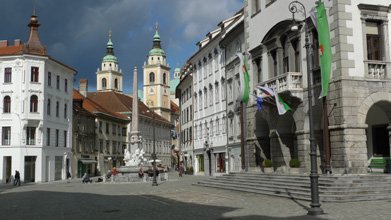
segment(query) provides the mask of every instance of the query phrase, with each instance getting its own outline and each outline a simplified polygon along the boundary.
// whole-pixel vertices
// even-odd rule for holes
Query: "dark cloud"
[[[189,1],[179,0],[96,0],[84,0],[80,1],[70,0],[2,0],[0,12],[3,16],[0,20],[0,39],[12,41],[17,38],[25,42],[28,37],[28,29],[27,24],[35,6],[35,10],[41,25],[39,32],[42,43],[47,46],[50,55],[78,70],[75,86],[80,78],[88,78],[90,87],[95,87],[96,81],[96,69],[100,68],[101,60],[105,53],[105,49],[108,38],[108,31],[112,29],[115,53],[118,58],[120,67],[124,74],[125,92],[129,93],[131,89],[131,75],[134,65],[138,66],[140,75],[139,79],[141,87],[142,66],[146,58],[148,52],[151,48],[155,22],[159,20],[159,31],[162,41],[163,48],[166,52],[168,61],[172,69],[181,66],[196,50],[195,43],[203,38],[207,32],[215,29],[218,22],[227,18],[242,7],[242,0],[193,0]]]

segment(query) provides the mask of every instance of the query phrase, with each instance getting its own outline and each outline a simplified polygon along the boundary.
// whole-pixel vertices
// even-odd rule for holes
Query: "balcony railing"
[[[258,84],[260,86],[267,87],[271,88],[279,93],[286,91],[291,91],[292,93],[303,92],[302,73],[298,72],[288,72],[283,74],[265,81]],[[300,95],[296,94],[295,95],[295,96],[302,97]]]
[[[382,79],[386,78],[386,62],[380,61],[376,61],[373,60],[369,61],[365,61],[366,64],[368,69],[367,72],[367,77],[375,79]]]

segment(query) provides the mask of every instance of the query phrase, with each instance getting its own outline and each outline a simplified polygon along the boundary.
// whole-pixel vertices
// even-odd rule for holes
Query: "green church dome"
[[[103,62],[113,62],[117,63],[118,61],[116,56],[109,54],[107,54],[107,55],[103,57]]]
[[[149,51],[149,56],[165,56],[165,54],[164,50],[163,50],[160,48],[154,48]]]

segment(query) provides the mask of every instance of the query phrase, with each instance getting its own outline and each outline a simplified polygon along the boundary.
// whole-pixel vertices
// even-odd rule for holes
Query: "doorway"
[[[11,175],[12,175],[11,165],[12,163],[12,157],[10,156],[4,156],[3,161],[4,164],[3,168],[4,166],[3,174],[4,172],[3,180],[4,182],[4,178],[6,183],[9,183]]]
[[[373,151],[373,155],[376,156],[386,157],[390,157],[389,135],[387,128],[388,124],[383,124],[381,125],[376,125],[372,126],[372,135]]]
[[[24,182],[35,182],[35,174],[36,160],[36,156],[25,156],[24,177]]]

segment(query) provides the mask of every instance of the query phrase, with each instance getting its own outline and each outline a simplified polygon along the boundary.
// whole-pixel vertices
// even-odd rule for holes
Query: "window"
[[[109,124],[110,123],[106,122],[106,134],[109,134]]]
[[[11,139],[11,127],[2,127],[2,145],[10,145]]]
[[[102,153],[103,153],[103,141],[101,138],[99,141],[99,152]]]
[[[372,22],[368,21],[367,20],[365,29],[366,33],[367,51],[367,59],[370,60],[383,60],[383,50],[382,52],[383,45],[383,41],[382,37],[380,24],[376,22]]]
[[[221,82],[221,87],[223,91],[222,93],[221,91],[221,99],[224,100],[226,99],[224,89],[225,91],[225,86],[224,88],[225,84],[225,82],[223,79]]]
[[[218,103],[220,98],[219,95],[219,86],[217,82],[215,84],[215,99],[216,103]]]
[[[59,145],[59,129],[56,129],[55,140],[55,146],[58,147]]]
[[[67,119],[67,104],[64,104],[64,118]]]
[[[37,67],[31,67],[31,82],[39,82],[38,77],[39,79],[39,68]]]
[[[107,85],[107,81],[106,78],[103,78],[101,84],[102,82],[102,89],[106,89]]]
[[[209,87],[209,95],[210,93],[209,102],[209,106],[212,106],[213,102],[213,88],[211,84]],[[215,97],[216,99],[218,98],[216,97]]]
[[[252,14],[255,14],[260,11],[260,0],[251,0]]]
[[[152,71],[149,75],[149,81],[150,83],[154,83],[155,81],[155,75]]]
[[[114,124],[112,124],[112,134],[115,135],[116,135],[116,125]]]
[[[29,145],[35,145],[35,134],[36,128],[34,127],[27,127],[26,132],[26,144]]]
[[[202,92],[199,92],[199,109],[201,112],[202,108]]]
[[[59,91],[60,87],[60,77],[58,74],[56,77],[56,87]]]
[[[56,105],[56,117],[59,117],[59,103],[57,100]]]
[[[101,121],[99,121],[99,126],[98,130],[99,128],[99,133],[102,133],[103,122]]]
[[[166,80],[167,74],[165,73],[163,73],[163,84],[166,84],[167,80],[167,78]]]
[[[47,115],[50,115],[51,113],[51,99],[48,99],[47,104]]]
[[[46,133],[47,136],[46,141],[46,145],[49,146],[50,146],[50,141],[51,129],[49,128],[47,128],[47,135]]]
[[[5,68],[4,73],[4,83],[11,83],[12,81],[12,68]]]
[[[5,96],[3,100],[3,113],[10,113],[11,111],[11,100],[10,96]]]
[[[126,133],[127,129],[128,128],[124,127],[122,129],[122,136],[126,136],[126,135],[127,131]]]
[[[52,87],[51,86],[51,79],[52,81],[51,76],[51,72],[48,72],[48,86]]]
[[[204,108],[207,108],[207,97],[208,99],[207,94],[207,90],[205,87],[204,92]]]
[[[64,147],[67,147],[67,131],[65,131],[63,132],[64,136]]]
[[[118,79],[115,79],[114,82],[115,89],[118,89]]]
[[[196,93],[194,95],[194,106],[196,106],[196,108],[194,109],[196,113],[197,111],[198,97]]]
[[[38,109],[38,97],[36,95],[32,95],[30,98],[30,112],[39,112],[37,111]]]
[[[64,88],[65,92],[68,92],[68,80],[66,79],[64,79]]]

